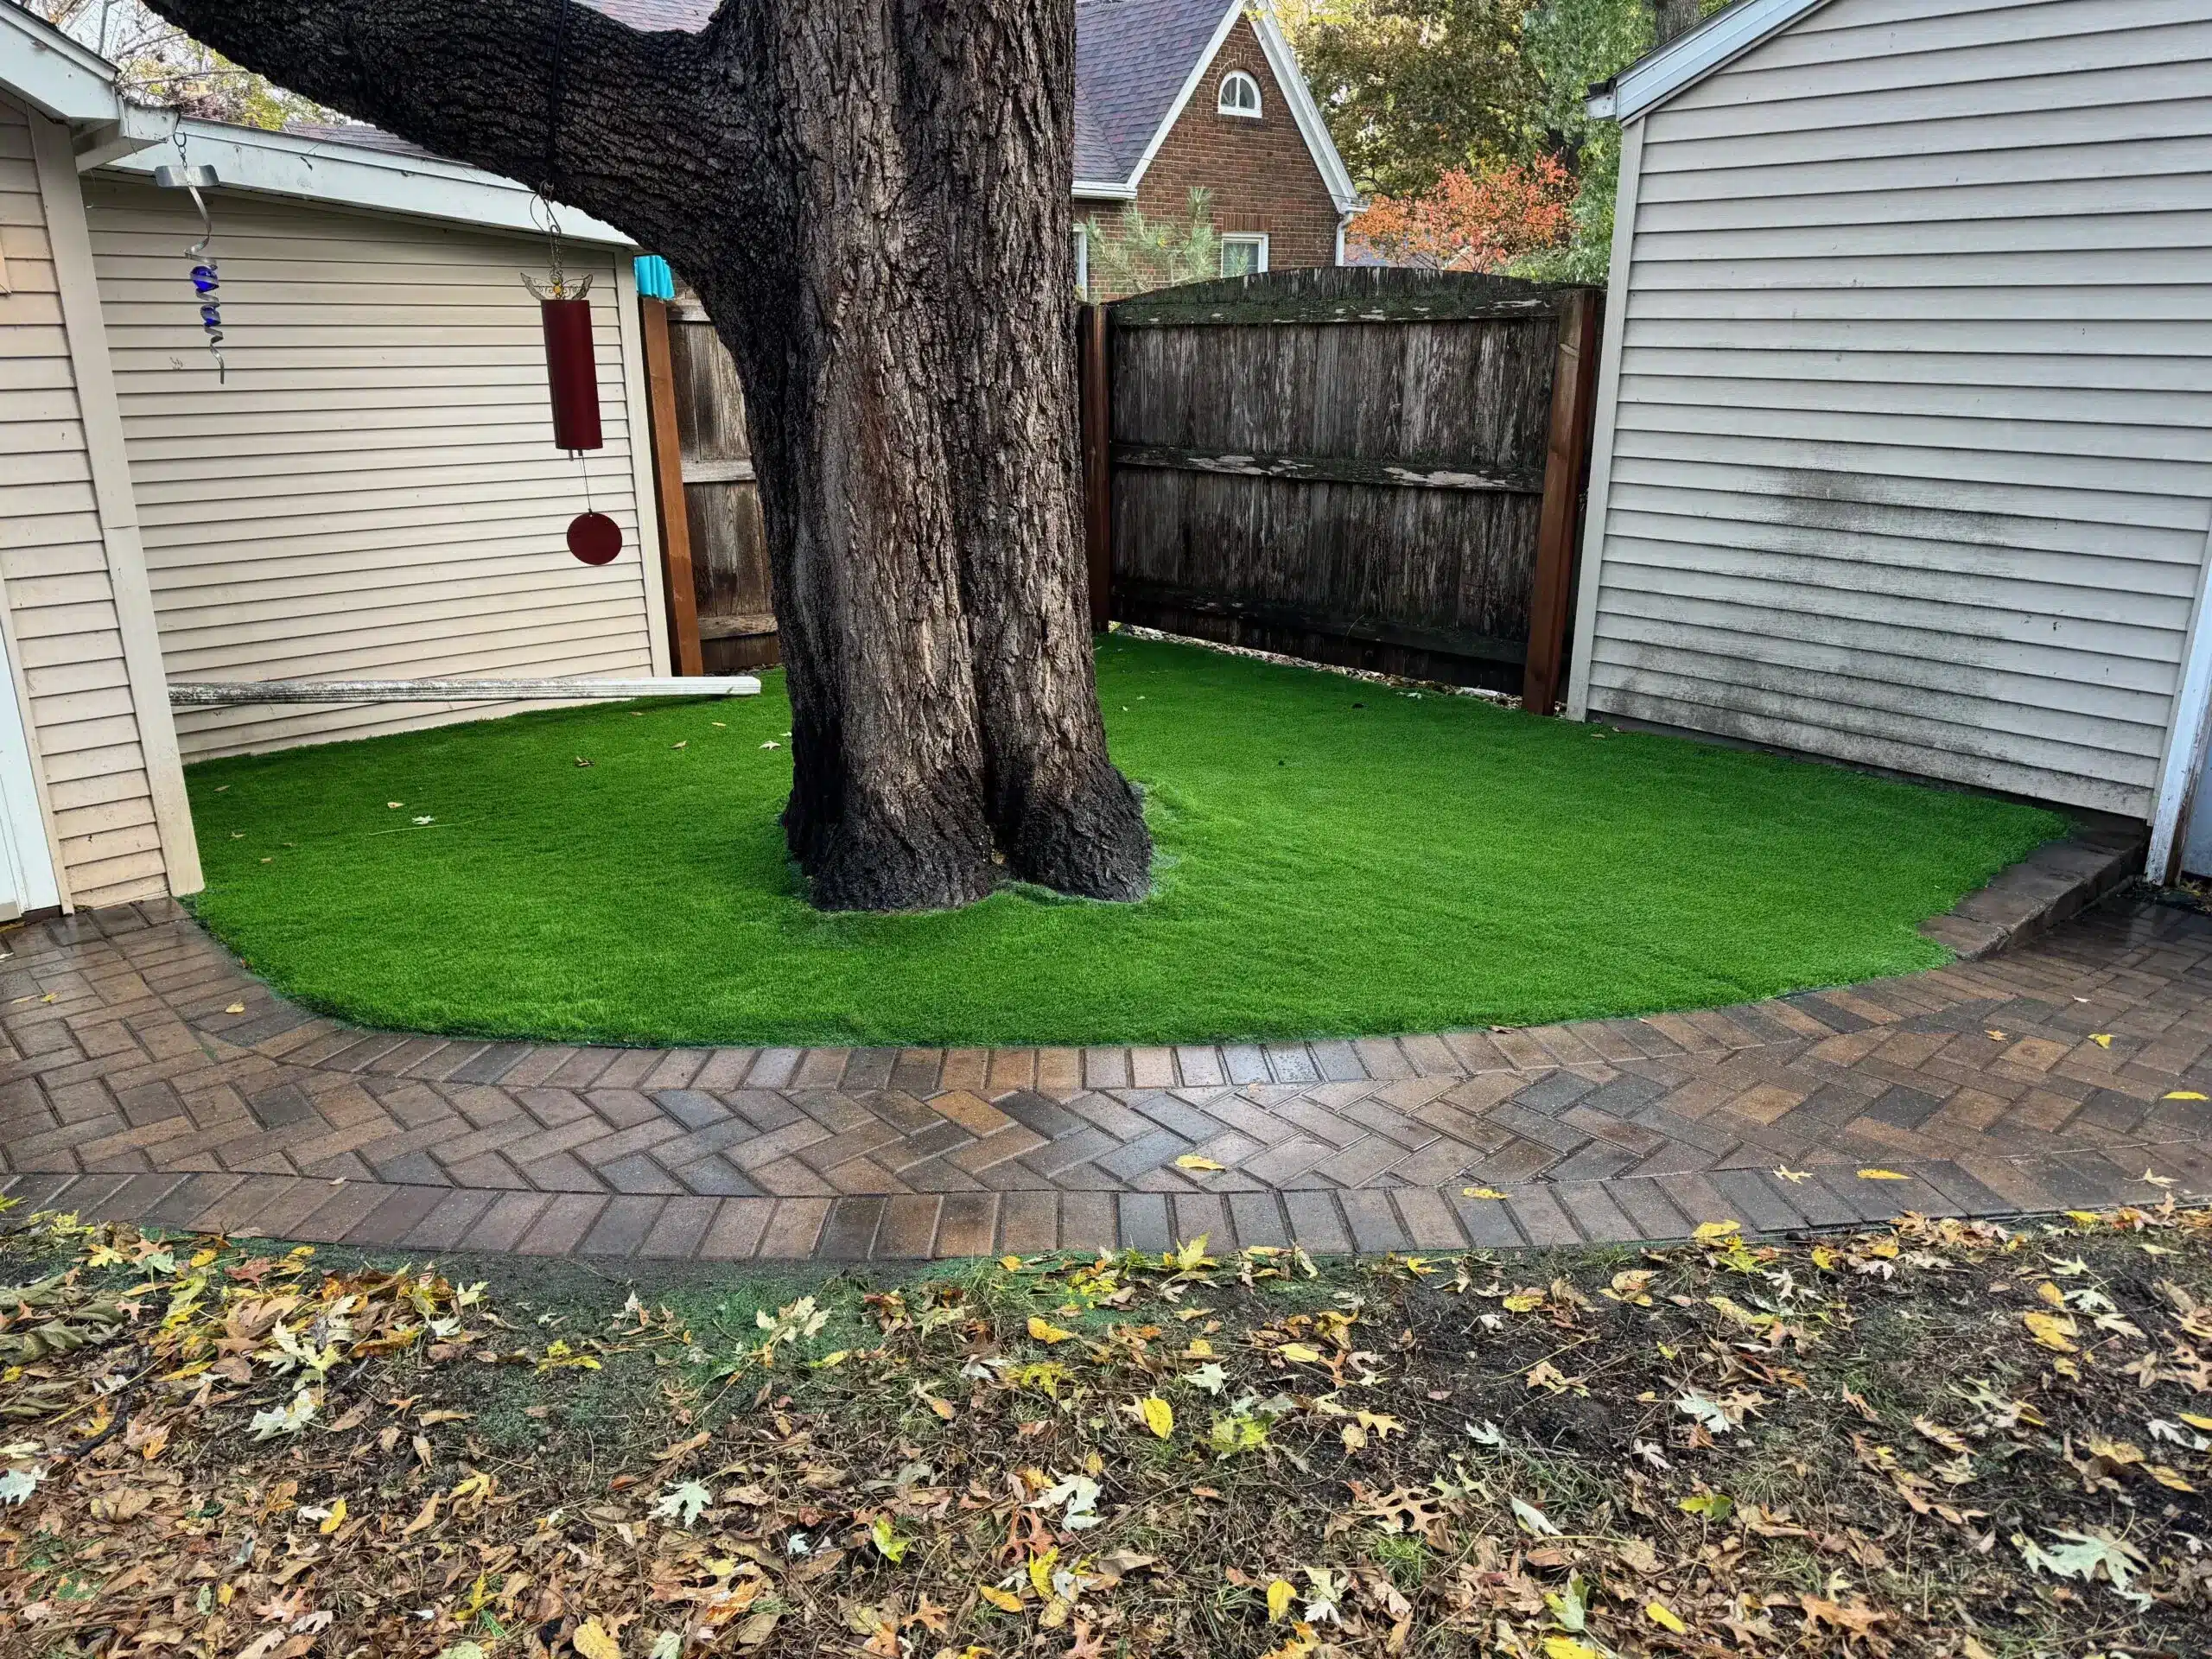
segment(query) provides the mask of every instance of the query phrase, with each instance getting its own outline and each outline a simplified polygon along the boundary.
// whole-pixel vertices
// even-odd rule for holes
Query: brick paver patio
[[[1152,1249],[1204,1233],[1223,1245],[1302,1243],[1315,1251],[1454,1249],[1678,1237],[1708,1218],[1774,1230],[1883,1219],[1901,1211],[1989,1216],[2212,1193],[2212,1103],[2171,1097],[2212,1089],[2212,919],[2152,906],[2110,906],[2012,954],[1902,979],[1711,1011],[1522,1029],[1346,1041],[1091,1050],[617,1049],[369,1033],[306,1014],[272,994],[170,904],[97,912],[15,930],[0,965],[0,1190],[32,1205],[156,1224],[423,1251],[487,1250],[624,1257],[895,1259],[1126,1244]],[[1871,1166],[1909,1179],[1862,1179]]]

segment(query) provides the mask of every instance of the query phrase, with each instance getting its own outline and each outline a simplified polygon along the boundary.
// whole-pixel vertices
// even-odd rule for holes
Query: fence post
[[[696,677],[704,672],[675,395],[667,303],[657,298],[641,298],[648,407],[672,656],[677,675]]]
[[[1111,402],[1108,307],[1089,302],[1079,308],[1077,321],[1077,354],[1082,491],[1090,623],[1094,633],[1106,630],[1111,615],[1112,550],[1112,514],[1110,450]]]
[[[1547,461],[1530,613],[1530,631],[1523,686],[1523,707],[1542,716],[1554,713],[1567,648],[1580,504],[1592,435],[1603,294],[1600,289],[1574,289],[1562,298],[1550,416]]]

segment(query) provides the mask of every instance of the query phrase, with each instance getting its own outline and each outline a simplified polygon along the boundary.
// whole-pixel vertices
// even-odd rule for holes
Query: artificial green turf
[[[1915,927],[2067,825],[2050,812],[1742,751],[1527,716],[1483,703],[1114,634],[1099,647],[1100,689],[1115,759],[1143,787],[1157,850],[1154,894],[1137,906],[1106,906],[1012,889],[955,913],[826,916],[806,906],[776,822],[789,784],[788,708],[776,673],[758,698],[560,710],[194,766],[188,779],[209,886],[194,907],[216,933],[279,988],[316,1007],[366,1024],[455,1033],[671,1044],[1130,1043],[1426,1031],[1719,1004],[1935,965],[1947,957]]]

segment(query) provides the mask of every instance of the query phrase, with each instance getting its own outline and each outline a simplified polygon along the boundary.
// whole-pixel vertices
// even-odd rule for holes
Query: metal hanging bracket
[[[221,321],[219,300],[216,296],[220,285],[218,262],[206,252],[214,238],[212,218],[202,192],[218,188],[220,181],[212,166],[188,163],[185,160],[185,140],[181,124],[174,139],[180,156],[177,163],[158,165],[154,170],[154,181],[158,188],[187,190],[202,221],[203,236],[186,250],[195,262],[190,273],[199,302],[200,320],[218,368],[219,384],[226,384],[226,364],[220,346],[225,337]]]

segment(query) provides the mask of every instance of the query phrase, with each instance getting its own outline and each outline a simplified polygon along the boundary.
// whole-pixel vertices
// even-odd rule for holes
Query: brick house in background
[[[1222,237],[1221,275],[1343,263],[1343,227],[1361,204],[1268,0],[1077,0],[1076,157],[1073,192],[1079,286],[1088,284],[1088,222],[1109,232],[1132,207],[1151,219],[1183,219],[1193,188],[1210,192],[1211,223]]]
[[[1221,274],[1340,264],[1343,226],[1361,204],[1268,0],[1077,0],[1076,152],[1071,208],[1078,287],[1088,285],[1087,222],[1109,228],[1133,207],[1152,219],[1183,220],[1194,188],[1210,192],[1211,222],[1223,238]],[[639,29],[699,31],[712,18],[719,0],[590,0],[599,10]]]

